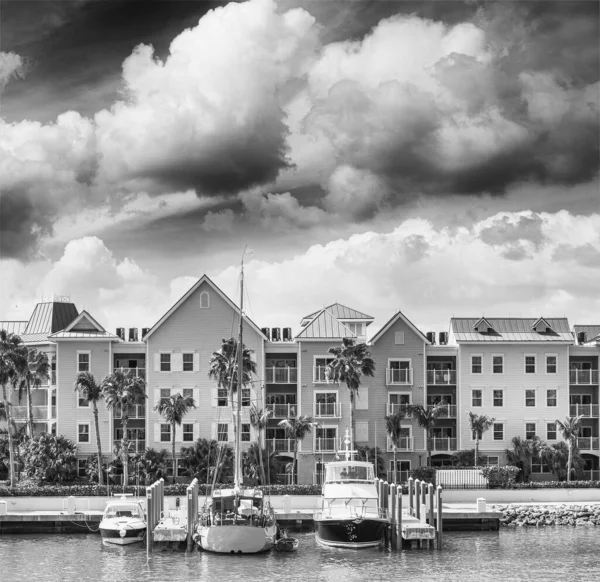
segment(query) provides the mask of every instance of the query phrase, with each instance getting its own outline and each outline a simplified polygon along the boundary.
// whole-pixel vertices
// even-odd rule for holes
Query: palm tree
[[[315,424],[314,420],[311,416],[303,415],[297,418],[293,417],[287,417],[279,422],[279,426],[284,429],[288,438],[294,440],[294,455],[292,469],[292,484],[295,484],[298,443],[304,439],[307,435],[311,433],[312,428]]]
[[[426,430],[426,441],[427,461],[429,468],[431,465],[431,449],[430,445],[431,437],[431,430],[434,426],[439,418],[447,414],[448,410],[448,406],[443,403],[438,403],[433,405],[427,406],[412,404],[407,406],[407,414],[417,421],[418,425],[422,428]]]
[[[258,452],[259,450],[259,456],[261,476],[261,484],[266,484],[265,472],[262,454],[262,438],[261,440],[262,431],[267,427],[268,421],[273,415],[273,409],[259,409],[256,405],[252,404],[250,410],[250,424],[257,432],[257,441],[259,445]]]
[[[492,426],[495,420],[495,419],[484,414],[480,415],[475,414],[469,411],[468,415],[469,415],[470,428],[475,437],[475,451],[474,466],[476,467],[478,463],[479,449],[479,443],[484,433],[488,431]]]
[[[517,466],[522,469],[522,477],[524,482],[528,482],[531,474],[533,459],[540,457],[540,453],[543,454],[545,444],[540,438],[536,436],[531,439],[523,439],[516,435],[512,440],[513,449],[505,449],[505,453],[507,458],[508,463]]]
[[[97,446],[98,478],[99,485],[103,485],[103,466],[102,459],[101,440],[99,432],[99,413],[97,404],[104,396],[101,385],[97,384],[93,375],[90,371],[78,372],[74,386],[74,391],[78,392],[85,401],[91,404],[94,417]]]
[[[27,398],[27,403],[28,421],[27,425],[29,438],[34,436],[34,424],[31,387],[38,389],[42,384],[43,379],[49,379],[50,375],[50,366],[47,354],[44,352],[39,352],[34,348],[28,348],[27,353],[27,366],[23,371],[21,376],[23,388],[26,390]],[[21,398],[21,394],[19,394],[19,401]]]
[[[333,354],[336,358],[328,364],[328,369],[332,380],[339,383],[345,382],[350,392],[351,410],[351,422],[352,436],[354,439],[355,429],[355,412],[356,398],[361,382],[361,377],[364,375],[374,377],[375,368],[375,364],[365,343],[356,344],[356,340],[351,338],[343,338],[341,347],[333,347],[329,348],[328,353]]]
[[[563,438],[567,443],[569,450],[567,466],[567,482],[570,482],[573,462],[573,452],[577,443],[577,439],[581,426],[582,415],[574,417],[566,417],[564,421],[556,420],[556,425]]]
[[[7,390],[7,385],[22,374],[27,365],[27,349],[18,335],[6,332],[6,330],[0,329],[0,383],[2,387],[3,406],[7,424],[9,455],[9,468],[11,487],[15,487],[13,438],[11,426],[12,422],[9,398],[9,394]]]
[[[394,483],[397,483],[397,472],[396,451],[400,444],[400,439],[402,435],[402,430],[401,421],[406,417],[406,413],[402,410],[399,411],[391,415],[385,416],[386,431],[393,445],[394,480]]]
[[[164,398],[159,401],[154,408],[158,413],[162,415],[166,422],[171,425],[172,454],[173,464],[173,472],[172,483],[175,483],[176,466],[175,447],[176,426],[182,424],[183,419],[191,408],[197,408],[194,400],[191,396],[183,397],[181,394],[177,393],[168,398]]]
[[[122,437],[120,451],[123,466],[124,486],[128,485],[128,459],[127,424],[135,406],[144,403],[147,397],[145,391],[146,385],[144,379],[135,376],[130,372],[125,373],[121,370],[117,370],[103,379],[101,386],[107,409],[112,411],[117,410],[121,411],[122,428],[123,432]]]

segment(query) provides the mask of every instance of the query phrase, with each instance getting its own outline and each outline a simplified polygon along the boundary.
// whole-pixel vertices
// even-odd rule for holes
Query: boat
[[[101,520],[99,527],[103,543],[122,545],[127,545],[143,541],[146,533],[146,523],[143,502],[131,499],[128,499],[126,495],[122,495],[118,500],[114,500],[108,501]]]
[[[275,544],[274,549],[279,552],[293,552],[297,550],[299,545],[299,540],[293,537],[289,537],[286,530],[282,530],[280,538],[276,540]]]
[[[314,524],[316,540],[321,546],[359,549],[379,546],[383,540],[386,526],[389,522],[387,510],[381,508],[375,480],[375,473],[373,464],[369,462],[352,460],[357,451],[350,450],[351,440],[346,429],[345,450],[338,452],[338,456],[344,455],[344,460],[328,462],[325,466],[325,475],[320,508],[314,512]]]
[[[278,531],[274,510],[265,499],[262,491],[254,488],[244,488],[242,482],[241,451],[241,418],[242,404],[241,395],[242,391],[238,386],[236,407],[232,411],[235,427],[235,466],[233,487],[214,491],[200,512],[199,521],[194,539],[200,548],[210,552],[232,554],[254,554],[270,550],[274,546]],[[243,257],[240,284],[239,335],[237,345],[237,370],[243,370]],[[230,391],[233,385],[234,371],[231,375]],[[244,374],[236,374],[242,378]]]

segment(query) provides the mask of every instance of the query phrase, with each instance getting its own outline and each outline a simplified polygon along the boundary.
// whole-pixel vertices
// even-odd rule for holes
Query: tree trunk
[[[30,438],[33,438],[34,434],[34,423],[32,405],[32,397],[30,384],[29,379],[26,384],[27,397],[28,427],[28,433]]]
[[[354,449],[355,427],[355,393],[352,389],[350,392],[351,408],[351,429],[352,443],[351,445]]]
[[[14,462],[13,437],[11,429],[11,420],[10,407],[7,396],[7,389],[5,384],[3,384],[3,398],[7,422],[8,443],[9,447],[9,463],[10,485],[11,489],[15,487]]]
[[[572,461],[573,441],[571,438],[569,441],[568,457],[567,478],[567,482],[570,482],[571,480]]]
[[[292,468],[292,483],[290,484],[294,485],[295,483],[296,477],[295,473],[296,469],[297,458],[298,440],[295,441],[294,456]]]
[[[259,430],[258,436],[259,458],[260,467],[261,473],[261,477],[262,485],[266,485],[265,471],[263,459],[263,455],[261,437],[261,433]]]
[[[478,461],[479,441],[479,433],[477,432],[476,436],[475,451],[474,466],[477,467],[478,465]]]
[[[426,445],[427,457],[427,466],[431,468],[431,446],[430,429],[428,428],[426,432],[426,437],[427,441]]]
[[[394,469],[394,483],[396,484],[398,483],[397,474],[397,469],[396,450],[396,446],[394,445],[393,453]]]
[[[103,485],[103,466],[102,462],[101,441],[99,431],[99,420],[97,404],[95,401],[92,401],[93,412],[94,416],[97,445],[98,471],[98,479],[99,485]]]
[[[121,456],[123,468],[123,488],[128,484],[128,465],[127,442],[127,432],[128,416],[126,416],[125,412],[126,411],[122,410],[122,418],[123,434],[121,444]],[[122,490],[125,492],[125,489]]]
[[[176,446],[175,442],[176,432],[176,425],[173,421],[172,426],[172,431],[173,435],[172,442],[172,451],[173,467],[172,484],[175,484],[176,466],[176,457],[175,459],[176,451]]]

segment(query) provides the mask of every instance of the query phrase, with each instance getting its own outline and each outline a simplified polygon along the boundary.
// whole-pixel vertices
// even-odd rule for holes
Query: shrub
[[[420,467],[411,471],[411,477],[416,480],[417,479],[433,484],[435,487],[436,483],[436,468],[430,467]]]
[[[27,476],[38,482],[60,483],[74,480],[77,475],[77,461],[76,456],[77,446],[66,437],[43,433],[25,442],[23,456],[25,469]]]
[[[565,481],[540,481],[538,482],[518,483],[514,483],[507,488],[515,489],[519,490],[524,489],[528,490],[539,489],[583,489],[600,488],[600,481],[571,481],[570,483]]]
[[[486,466],[481,468],[482,475],[488,479],[489,487],[492,488],[504,488],[511,487],[515,484],[517,476],[521,470],[520,468],[512,465],[498,466],[493,465],[491,466]]]

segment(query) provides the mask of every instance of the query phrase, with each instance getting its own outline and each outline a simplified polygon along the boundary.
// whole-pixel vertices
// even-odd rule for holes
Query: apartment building
[[[299,444],[297,475],[300,483],[320,482],[323,464],[334,458],[351,417],[350,394],[345,384],[332,383],[327,370],[330,346],[339,346],[345,337],[368,342],[376,367],[374,377],[364,377],[355,402],[355,444],[379,447],[387,453],[388,472],[394,471],[393,446],[386,433],[384,417],[413,404],[432,406],[440,401],[447,404],[448,412],[437,421],[428,443],[425,432],[410,416],[402,421],[403,434],[396,452],[396,468],[405,479],[411,469],[427,464],[427,443],[435,466],[449,464],[455,451],[472,449],[475,443],[468,424],[468,411],[494,417],[494,427],[482,436],[479,452],[491,463],[503,463],[512,438],[538,436],[551,444],[561,440],[554,421],[579,414],[585,418],[578,444],[586,463],[587,477],[599,477],[599,407],[600,325],[576,325],[572,331],[566,318],[452,318],[448,331],[423,333],[401,312],[396,313],[373,334],[368,334],[375,318],[359,310],[336,303],[305,316],[295,337],[291,328],[261,328],[244,315],[244,344],[253,351],[257,366],[256,380],[242,392],[242,447],[258,439],[250,424],[249,411],[252,402],[273,412],[262,438],[267,449],[276,453],[281,482],[289,480],[294,446],[278,423],[285,417],[309,414],[316,421],[311,434]],[[48,431],[64,435],[78,444],[81,475],[85,472],[85,458],[96,450],[92,411],[73,390],[76,373],[90,370],[98,381],[119,367],[146,379],[148,401],[138,406],[127,428],[135,450],[172,448],[171,429],[154,410],[160,399],[177,392],[194,397],[197,407],[188,414],[175,436],[178,448],[204,438],[233,443],[232,415],[227,393],[208,377],[209,360],[225,338],[238,335],[239,308],[205,275],[150,328],[137,329],[108,331],[86,311],[80,312],[66,297],[38,303],[29,321],[0,322],[0,327],[21,335],[26,344],[48,353],[52,367],[51,378],[32,394],[36,432]],[[100,404],[100,434],[105,458],[113,458],[113,446],[123,435],[119,410],[109,412]],[[26,421],[26,406],[12,394],[13,416],[18,424]],[[534,478],[549,478],[540,464],[534,465]]]

